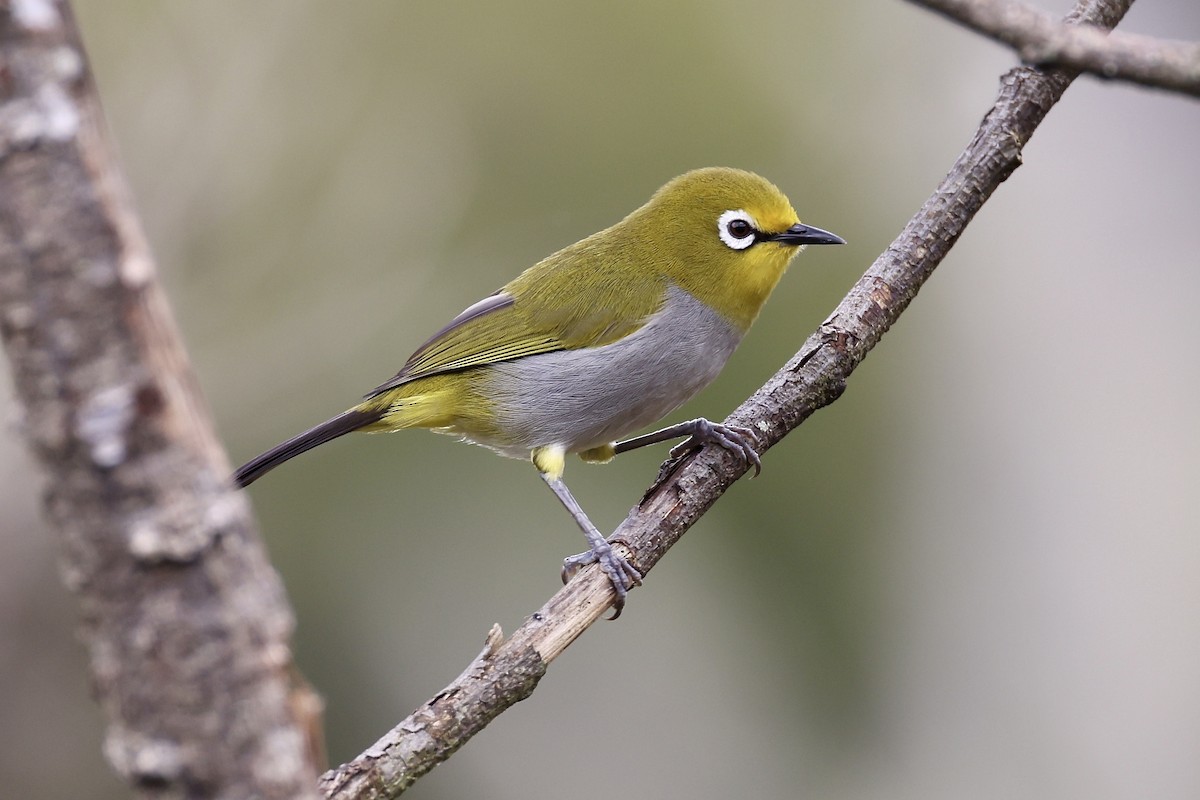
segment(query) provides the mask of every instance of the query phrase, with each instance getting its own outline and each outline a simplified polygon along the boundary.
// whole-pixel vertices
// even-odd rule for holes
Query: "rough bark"
[[[105,135],[99,104],[70,8],[50,0],[0,1],[0,330],[24,415],[23,430],[46,475],[45,512],[59,544],[62,577],[79,601],[96,696],[107,719],[104,754],[142,797],[315,798],[316,771],[306,728],[319,701],[292,678],[289,638],[294,623],[279,578],[269,564],[244,500],[226,484],[230,469],[194,380],[145,240]]]
[[[1020,0],[909,0],[914,3],[938,12],[958,23],[1013,48],[1024,62],[1044,66],[1061,66],[1081,70],[1105,80],[1119,80],[1200,97],[1200,42],[1166,41],[1130,33],[1106,31],[1086,26],[1064,25],[1053,18],[1051,14]]]

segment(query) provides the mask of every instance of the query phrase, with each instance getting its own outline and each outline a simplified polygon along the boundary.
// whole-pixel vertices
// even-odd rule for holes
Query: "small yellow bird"
[[[563,581],[580,567],[597,561],[616,589],[615,615],[620,613],[628,590],[642,581],[640,571],[613,550],[569,492],[562,478],[567,453],[576,453],[585,461],[602,463],[627,450],[684,436],[690,437],[671,451],[673,455],[709,442],[725,447],[759,468],[752,431],[695,419],[623,442],[619,439],[673,411],[715,378],[741,340],[796,253],[806,244],[845,244],[836,234],[802,224],[783,192],[759,175],[727,167],[691,171],[662,186],[648,202],[614,225],[548,256],[492,295],[467,308],[416,350],[396,375],[367,394],[360,404],[256,457],[236,471],[234,482],[242,488],[286,460],[351,431],[388,432],[418,427],[451,434],[513,457],[528,457],[583,531],[590,550],[564,560]]]

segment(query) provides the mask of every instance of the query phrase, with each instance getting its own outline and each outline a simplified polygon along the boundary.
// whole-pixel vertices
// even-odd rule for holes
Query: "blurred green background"
[[[410,791],[413,798],[1012,798],[1194,798],[1200,795],[1200,426],[1195,415],[1200,387],[1200,104],[1083,78],[1026,148],[1025,163],[979,217],[911,309],[851,380],[847,393],[768,454],[761,479],[738,484],[647,579],[619,623],[596,625],[559,660],[536,692]],[[989,107],[1010,53],[903,2],[655,2],[478,4],[86,0],[76,5],[113,132],[203,386],[235,464],[341,409],[392,373],[432,330],[545,254],[615,221],[676,173],[717,163],[757,170],[784,188],[805,220],[844,235],[851,244],[802,254],[722,378],[679,414],[722,417],[792,354],[936,185]],[[330,758],[348,760],[460,672],[495,621],[511,631],[558,586],[558,562],[583,541],[530,466],[424,433],[341,440],[277,471],[252,489],[264,534],[296,608],[298,665],[326,698]],[[53,541],[37,515],[41,479],[23,446],[6,373],[0,401],[12,423],[0,443],[0,780],[11,798],[127,797],[101,758],[102,727],[90,694],[73,601],[56,579]],[[604,469],[572,463],[567,480],[601,529],[616,525],[653,476],[662,452],[637,452]],[[1200,4],[1138,3],[1124,29],[1200,39]]]

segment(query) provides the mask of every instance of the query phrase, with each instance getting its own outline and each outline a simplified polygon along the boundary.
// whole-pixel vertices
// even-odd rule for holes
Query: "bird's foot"
[[[757,437],[752,429],[740,426],[729,426],[699,418],[685,423],[688,438],[670,450],[668,458],[661,466],[659,472],[639,502],[645,503],[660,487],[666,483],[681,465],[685,456],[708,443],[714,443],[731,452],[745,463],[747,467],[754,466],[754,478],[761,472],[761,461],[755,448]]]
[[[614,613],[609,619],[613,620],[621,615],[629,589],[642,584],[642,574],[626,559],[615,551],[608,542],[603,541],[590,550],[564,559],[561,576],[564,583],[571,579],[580,568],[598,562],[601,568],[612,584],[616,594],[616,599],[613,605]]]
[[[757,439],[756,432],[751,428],[739,426],[729,426],[700,418],[690,422],[692,429],[688,438],[671,449],[669,453],[672,459],[677,459],[689,452],[710,443],[718,445],[740,458],[747,467],[753,466],[755,478],[761,473],[762,464],[756,449]]]

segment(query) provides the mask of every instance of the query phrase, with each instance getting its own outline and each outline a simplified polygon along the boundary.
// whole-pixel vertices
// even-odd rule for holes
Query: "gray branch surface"
[[[842,393],[849,376],[905,309],[992,193],[1021,164],[1021,152],[1036,128],[1073,80],[1075,72],[1019,67],[1003,75],[999,95],[971,141],[929,199],[789,363],[731,415],[725,423],[756,429],[765,450]],[[353,761],[323,775],[320,788],[330,800],[378,800],[395,797],[458,748],[499,713],[530,694],[549,663],[610,607],[614,598],[608,579],[594,565],[583,570],[504,642],[494,627],[487,647],[461,676]],[[665,553],[746,469],[746,465],[722,449],[709,447],[670,466],[610,539],[645,575]],[[1133,0],[1081,0],[1066,21],[1112,28],[1123,17]]]
[[[1088,26],[1063,25],[1046,12],[1021,0],[908,0],[913,3],[935,11],[973,30],[1013,48],[1024,62],[1035,65],[1067,67],[1090,73],[1100,78],[1121,80],[1200,97],[1200,42],[1168,41],[1135,34],[1108,31]]]
[[[96,697],[106,717],[105,755],[141,798],[315,798],[317,777],[311,731],[319,700],[294,678],[289,640],[294,622],[279,579],[268,562],[245,501],[226,484],[230,469],[192,375],[148,248],[105,135],[99,103],[70,8],[53,0],[0,1],[0,331],[24,415],[23,430],[48,479],[44,510],[57,536],[62,578],[78,598]]]

